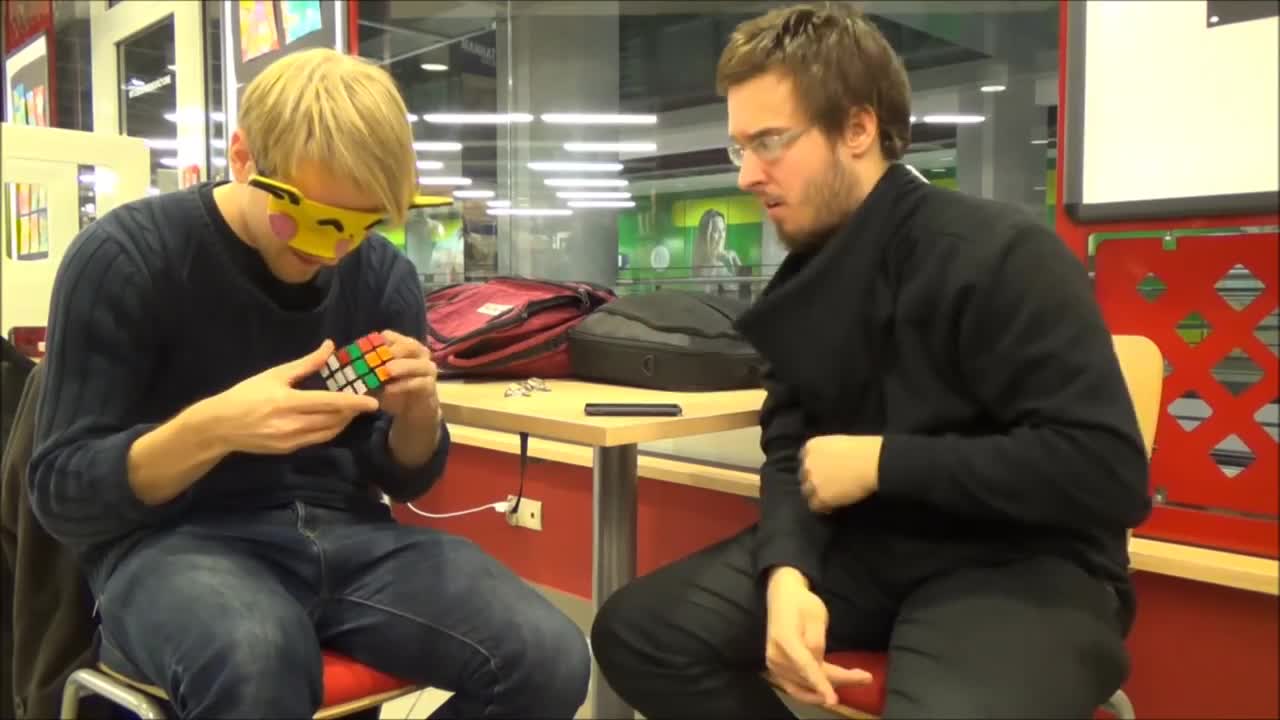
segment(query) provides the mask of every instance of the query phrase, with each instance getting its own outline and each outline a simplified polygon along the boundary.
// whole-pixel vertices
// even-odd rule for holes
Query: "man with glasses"
[[[610,686],[646,717],[776,717],[790,714],[769,683],[802,702],[832,705],[839,686],[867,683],[868,673],[825,663],[827,650],[888,650],[886,717],[1089,717],[1125,680],[1129,665],[1123,641],[1135,609],[1127,574],[1126,533],[1149,513],[1144,448],[1124,380],[1084,269],[1049,228],[1017,208],[932,187],[901,163],[910,132],[910,90],[903,64],[871,21],[844,4],[776,10],[737,27],[718,64],[718,85],[728,100],[730,156],[740,168],[739,186],[757,196],[790,252],[758,303],[738,323],[769,364],[762,420],[761,518],[752,528],[633,582],[610,598],[595,619],[592,647]]]

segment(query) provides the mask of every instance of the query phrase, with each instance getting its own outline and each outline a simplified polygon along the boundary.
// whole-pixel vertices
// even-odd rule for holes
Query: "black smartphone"
[[[660,403],[587,403],[584,409],[587,416],[650,416],[673,417],[682,415],[682,409],[678,404]]]

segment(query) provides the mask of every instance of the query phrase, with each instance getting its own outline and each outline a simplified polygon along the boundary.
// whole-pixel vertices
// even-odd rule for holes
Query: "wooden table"
[[[698,393],[672,393],[568,380],[547,380],[548,391],[525,396],[504,396],[510,381],[453,381],[441,381],[439,392],[444,418],[450,424],[529,435],[593,447],[593,603],[596,611],[612,593],[635,578],[637,462],[639,443],[755,427],[765,392],[758,390]],[[583,411],[587,402],[620,403],[677,403],[684,412],[680,417],[589,417]],[[632,717],[633,712],[595,670],[593,712],[598,719]]]

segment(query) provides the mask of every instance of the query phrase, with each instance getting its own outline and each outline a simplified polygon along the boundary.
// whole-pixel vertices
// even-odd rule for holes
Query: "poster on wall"
[[[228,70],[226,87],[235,89],[225,98],[229,133],[234,130],[234,120],[241,96],[248,83],[275,60],[295,51],[323,47],[345,51],[347,5],[345,0],[225,0],[223,17],[224,59]]]
[[[742,295],[750,293],[747,285],[732,279],[753,276],[762,263],[763,218],[758,201],[752,195],[715,193],[685,194],[675,193],[637,199],[636,209],[619,214],[619,276],[632,280],[660,284],[661,280],[707,278],[705,283],[678,282],[672,286],[716,294]]]
[[[6,183],[3,188],[6,221],[4,231],[5,254],[12,260],[29,261],[48,259],[50,250],[50,240],[48,192],[44,185],[25,183]]]
[[[465,250],[467,232],[462,214],[456,207],[411,210],[404,226],[399,228],[379,228],[378,232],[408,256],[427,286],[461,282],[464,278]]]
[[[5,120],[13,124],[46,127],[52,126],[47,45],[47,35],[39,35],[20,50],[12,54],[5,64]]]

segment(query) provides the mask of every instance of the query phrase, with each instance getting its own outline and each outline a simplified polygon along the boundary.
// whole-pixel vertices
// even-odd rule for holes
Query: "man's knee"
[[[642,633],[657,631],[651,594],[645,592],[643,586],[633,583],[615,591],[596,613],[591,630],[591,652],[605,673],[611,673],[620,665],[630,664],[637,652]]]
[[[267,615],[220,619],[209,636],[189,638],[187,645],[203,644],[204,648],[190,647],[185,651],[187,672],[182,673],[174,700],[183,716],[213,714],[235,709],[282,708],[281,701],[291,708],[307,709],[311,712],[319,708],[323,698],[322,658],[318,642],[310,625],[295,618]]]
[[[515,619],[515,633],[521,642],[508,644],[508,657],[498,659],[499,667],[505,666],[509,672],[504,672],[503,685],[510,683],[513,693],[539,697],[532,705],[542,707],[549,716],[571,715],[585,703],[591,674],[591,656],[583,631],[550,604],[520,611]]]

